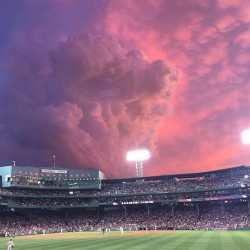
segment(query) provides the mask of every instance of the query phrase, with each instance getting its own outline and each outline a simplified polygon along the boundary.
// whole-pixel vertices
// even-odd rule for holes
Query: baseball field
[[[137,231],[135,232],[124,232],[124,234],[120,234],[120,232],[110,232],[106,235],[101,233],[94,232],[88,233],[66,233],[29,236],[19,236],[13,239],[15,245],[14,249],[19,250],[79,250],[83,249],[88,250],[155,250],[179,250],[183,249],[198,250],[245,250],[250,249],[250,231],[147,231]],[[0,250],[6,250],[8,238],[0,238]]]

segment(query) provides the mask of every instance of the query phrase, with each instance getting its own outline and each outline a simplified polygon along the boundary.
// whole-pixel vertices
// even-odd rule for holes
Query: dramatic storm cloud
[[[127,51],[113,38],[106,38],[96,37],[90,34],[84,34],[60,43],[58,47],[50,52],[49,59],[51,67],[47,75],[36,73],[35,61],[30,64],[15,66],[12,77],[1,93],[1,146],[8,145],[5,155],[12,155],[24,163],[29,162],[38,164],[44,158],[50,159],[51,155],[55,154],[61,166],[94,169],[100,169],[108,176],[121,176],[134,170],[128,170],[123,166],[127,150],[143,147],[156,154],[157,133],[164,119],[169,113],[171,97],[180,76],[180,72],[162,60],[150,61],[142,51],[135,50]]]
[[[125,161],[126,151],[138,148],[148,148],[153,155],[144,165],[144,175],[155,175],[204,171],[250,164],[250,146],[241,144],[241,131],[250,127],[250,80],[249,68],[250,64],[250,2],[246,0],[99,0],[86,1],[82,0],[1,0],[0,6],[0,165],[11,164],[11,160],[16,160],[17,165],[48,166],[53,164],[52,154],[56,154],[56,164],[61,167],[99,169],[106,173],[109,177],[128,177],[135,176],[135,165]]]

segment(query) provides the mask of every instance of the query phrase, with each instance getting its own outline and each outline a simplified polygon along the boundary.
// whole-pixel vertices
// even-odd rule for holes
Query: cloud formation
[[[150,147],[154,156],[144,164],[145,175],[152,175],[204,171],[250,163],[249,147],[241,143],[240,132],[249,126],[250,98],[249,51],[250,5],[248,0],[178,0],[174,1],[154,0],[97,0],[89,1],[41,0],[1,1],[0,55],[0,142],[2,153],[0,165],[16,160],[21,165],[50,165],[50,155],[55,152],[58,165],[67,167],[100,168],[109,176],[133,176],[135,172],[133,165],[124,161],[126,150],[141,146]],[[175,67],[181,70],[182,76],[178,83],[179,72]]]
[[[249,65],[249,14],[249,2],[244,0],[232,1],[223,0],[213,1],[200,1],[196,0],[184,1],[138,1],[110,1],[110,8],[107,12],[106,29],[111,35],[126,37],[126,42],[132,46],[140,46],[152,58],[163,57],[182,70],[183,74],[181,82],[177,88],[175,95],[173,113],[165,121],[159,133],[158,152],[158,157],[153,160],[146,170],[149,175],[171,173],[196,172],[229,167],[249,163],[248,151],[249,149],[246,145],[242,146],[240,136],[242,130],[250,124],[247,108],[250,104],[246,97],[250,90],[248,69]]]
[[[129,171],[123,167],[127,150],[143,147],[150,149],[152,153],[156,152],[157,132],[163,120],[169,113],[171,96],[180,77],[180,71],[162,60],[150,61],[142,51],[136,50],[126,51],[116,39],[97,37],[90,34],[84,34],[60,43],[58,47],[50,52],[49,59],[51,67],[48,74],[42,76],[37,72],[33,61],[32,65],[21,65],[20,69],[16,67],[12,68],[13,79],[20,79],[7,84],[1,93],[1,100],[5,100],[1,106],[1,138],[0,145],[9,144],[6,154],[17,157],[16,161],[38,164],[41,158],[50,158],[51,154],[56,154],[60,166],[94,169],[100,169],[109,177],[128,175],[133,175],[134,169]]]

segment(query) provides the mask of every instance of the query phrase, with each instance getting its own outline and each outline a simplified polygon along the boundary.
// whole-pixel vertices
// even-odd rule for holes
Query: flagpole
[[[55,169],[55,155],[53,155],[53,166]]]

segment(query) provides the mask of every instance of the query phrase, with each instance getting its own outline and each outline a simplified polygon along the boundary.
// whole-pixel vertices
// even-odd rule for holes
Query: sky
[[[109,178],[124,178],[136,176],[135,163],[126,161],[126,153],[133,150],[146,149],[150,150],[151,158],[143,163],[144,176],[149,176],[209,171],[243,165],[250,165],[250,145],[243,144],[241,140],[241,132],[250,127],[250,1],[246,0],[66,0],[1,0],[0,8],[0,166],[11,165],[14,160],[17,166],[53,167],[53,154],[57,167],[100,170]]]

